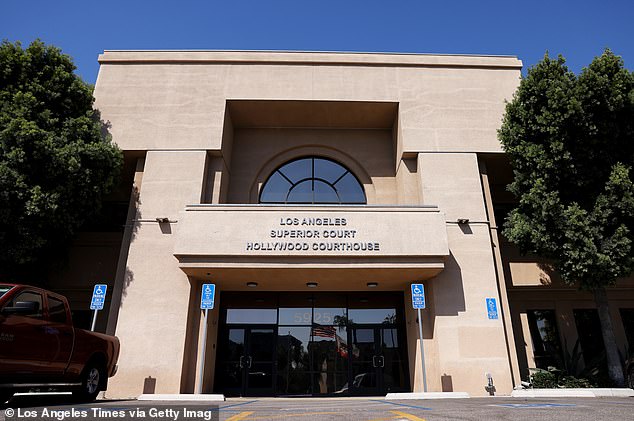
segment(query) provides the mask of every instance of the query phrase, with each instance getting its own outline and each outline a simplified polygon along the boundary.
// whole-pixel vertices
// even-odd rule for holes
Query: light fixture
[[[169,218],[165,217],[157,217],[156,220],[159,223],[170,223]]]
[[[467,218],[458,218],[457,221],[458,224],[465,224],[469,223],[469,219]]]
[[[254,288],[258,286],[258,283],[256,282],[248,282],[246,283],[247,287]]]
[[[315,288],[319,285],[318,284],[317,282],[307,282],[306,285],[307,287],[311,288]]]
[[[369,282],[366,284],[368,288],[374,288],[378,286],[378,283],[376,282]]]

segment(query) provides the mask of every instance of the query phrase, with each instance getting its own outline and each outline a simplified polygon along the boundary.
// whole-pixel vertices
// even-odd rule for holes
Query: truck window
[[[66,324],[67,320],[67,316],[65,306],[63,301],[49,295],[48,297],[49,307],[49,317],[51,322]]]
[[[14,287],[7,285],[0,285],[0,298],[6,293]]]
[[[26,314],[23,316],[29,317],[43,319],[42,298],[41,294],[35,292],[27,291],[19,294],[13,299],[12,306],[16,306],[16,303],[21,302],[36,302],[38,305],[36,311],[30,314]]]

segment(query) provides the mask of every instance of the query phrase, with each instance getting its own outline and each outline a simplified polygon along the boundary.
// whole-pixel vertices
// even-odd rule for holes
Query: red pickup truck
[[[71,314],[68,302],[64,296],[39,288],[22,285],[0,284],[0,404],[4,403],[18,391],[41,390],[57,390],[72,391],[75,396],[84,401],[94,400],[100,391],[106,390],[108,378],[114,375],[120,348],[119,341],[116,337],[84,330],[73,327]]]

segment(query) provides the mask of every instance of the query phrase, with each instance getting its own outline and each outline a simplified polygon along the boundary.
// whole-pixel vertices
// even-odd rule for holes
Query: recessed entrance
[[[274,393],[273,384],[273,374],[275,350],[276,327],[268,326],[237,326],[226,329],[225,340],[224,360],[220,363],[220,372],[223,378],[225,394],[235,396],[269,396]]]
[[[409,391],[409,380],[403,318],[403,294],[387,292],[373,293],[236,293],[226,292],[221,295],[221,326],[219,332],[219,352],[217,362],[215,390],[228,396],[325,396],[380,395],[390,392]]]

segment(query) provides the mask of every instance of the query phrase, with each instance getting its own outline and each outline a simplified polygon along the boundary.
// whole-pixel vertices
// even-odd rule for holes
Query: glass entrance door
[[[378,376],[380,375],[381,357],[380,352],[377,347],[377,329],[370,327],[355,327],[350,330],[352,351],[351,358],[352,376],[349,390],[351,394],[369,395],[378,394],[379,390],[378,385]]]
[[[403,391],[405,371],[402,354],[399,350],[399,336],[397,327],[373,326],[355,326],[350,329],[351,357],[351,380],[350,393],[357,395],[380,395],[395,391]]]
[[[409,379],[402,307],[403,297],[402,293],[266,293],[224,293],[222,298],[221,325],[218,335],[218,354],[216,362],[215,391],[230,396],[316,396],[379,395],[390,392],[409,391]]]
[[[220,375],[224,391],[229,396],[273,396],[274,358],[276,339],[276,327],[264,326],[231,326],[223,336],[225,344],[223,362],[220,366]]]

